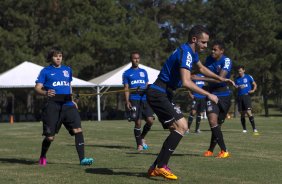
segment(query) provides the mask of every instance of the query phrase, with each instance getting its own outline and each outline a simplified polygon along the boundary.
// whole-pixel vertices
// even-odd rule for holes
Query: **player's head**
[[[211,55],[213,58],[217,60],[220,59],[224,52],[225,47],[223,42],[219,40],[215,40],[212,44],[212,48]]]
[[[140,56],[139,52],[135,51],[133,51],[132,53],[131,51],[130,58],[132,65],[133,68],[137,68],[139,64],[140,60]]]
[[[245,67],[243,65],[239,65],[237,69],[239,76],[242,77],[245,73]]]
[[[193,47],[194,47],[196,52],[200,52],[204,51],[207,47],[207,44],[209,40],[209,32],[204,26],[200,25],[197,25],[193,27],[192,28],[189,32],[188,37],[188,43],[194,45]]]
[[[56,66],[60,66],[62,61],[63,53],[63,51],[58,47],[53,47],[48,51],[47,56],[47,61],[52,63],[52,64]]]

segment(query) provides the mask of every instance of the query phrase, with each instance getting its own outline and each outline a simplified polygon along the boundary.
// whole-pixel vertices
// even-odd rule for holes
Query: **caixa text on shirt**
[[[70,86],[69,82],[65,81],[56,81],[51,84],[54,86]]]
[[[145,80],[133,80],[132,82],[131,80],[131,85],[136,84],[145,84]]]

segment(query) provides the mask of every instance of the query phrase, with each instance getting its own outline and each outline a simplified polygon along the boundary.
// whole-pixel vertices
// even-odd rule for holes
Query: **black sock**
[[[193,116],[191,114],[188,119],[188,128],[189,130],[191,126],[193,121]]]
[[[84,154],[84,137],[82,132],[78,132],[80,133],[76,133],[75,136],[75,142],[76,148],[79,158],[80,162],[83,158],[84,160],[85,155]]]
[[[152,125],[148,123],[146,123],[143,127],[143,132],[142,130],[141,138],[144,138],[146,135],[150,130]]]
[[[214,132],[212,131],[212,127],[211,129],[211,136],[210,145],[208,150],[212,152],[213,152],[215,147],[217,144],[217,140],[215,136],[214,137]]]
[[[224,141],[222,132],[219,126],[215,126],[217,127],[213,127],[212,129],[213,135],[214,133],[215,139],[216,139],[218,144],[221,149],[221,150],[226,151],[226,147]]]
[[[195,131],[199,130],[199,128],[201,120],[201,116],[197,116],[196,121],[196,126]]]
[[[255,117],[251,116],[250,115],[249,120],[252,126],[253,130],[256,129],[255,125],[254,118]]]
[[[51,140],[50,142],[47,138],[44,138],[42,142],[42,146],[41,153],[40,157],[46,157],[46,154],[51,144]]]
[[[176,131],[172,131],[165,141],[163,145],[159,155],[158,156],[157,161],[157,165],[159,168],[163,167],[168,164],[168,162],[172,154],[175,150],[176,148],[183,136],[178,132]]]
[[[245,117],[241,117],[241,123],[244,131],[245,129],[246,131],[246,126]]]
[[[134,133],[136,141],[137,146],[142,145],[141,134],[141,129],[139,128],[134,128]]]

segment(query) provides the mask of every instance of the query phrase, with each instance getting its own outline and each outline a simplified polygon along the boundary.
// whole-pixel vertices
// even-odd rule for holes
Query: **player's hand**
[[[232,84],[235,88],[236,86],[236,85],[234,81],[233,80],[221,77],[220,76],[220,81]]]
[[[128,103],[127,101],[126,106],[129,111],[132,107],[131,103],[129,102]]]
[[[253,90],[248,91],[249,94],[252,94],[256,91]]]
[[[46,94],[48,97],[54,97],[56,93],[55,94],[55,90],[51,89],[49,89]]]
[[[218,97],[215,95],[211,94],[210,93],[207,97],[212,101],[216,103],[217,105],[218,101]]]

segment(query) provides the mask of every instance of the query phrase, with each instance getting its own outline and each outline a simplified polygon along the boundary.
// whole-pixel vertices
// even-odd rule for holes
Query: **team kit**
[[[136,145],[136,151],[139,152],[150,149],[145,139],[155,121],[155,115],[163,128],[168,130],[168,135],[155,159],[148,168],[147,173],[148,177],[162,177],[172,180],[176,180],[179,178],[168,165],[170,159],[184,135],[191,133],[191,126],[195,115],[196,117],[196,124],[195,133],[200,133],[200,123],[203,113],[206,113],[211,131],[210,145],[203,154],[204,157],[210,157],[214,156],[214,149],[218,144],[220,151],[215,157],[222,159],[229,158],[231,154],[224,140],[222,129],[222,125],[228,113],[231,103],[231,87],[237,90],[237,97],[238,110],[241,115],[242,133],[247,133],[245,115],[247,115],[252,126],[254,135],[259,135],[252,112],[251,96],[249,95],[256,91],[256,84],[251,75],[245,73],[244,65],[236,68],[238,76],[234,81],[230,79],[232,69],[232,60],[224,54],[225,48],[224,43],[218,39],[211,43],[211,52],[204,63],[201,62],[198,54],[207,49],[209,40],[210,33],[204,26],[196,25],[188,32],[188,40],[173,51],[164,63],[156,81],[149,81],[147,71],[139,66],[141,54],[137,51],[131,52],[129,58],[132,64],[123,74],[122,81],[124,88],[125,106],[128,116],[128,121],[134,122],[133,132]],[[39,161],[39,166],[47,166],[47,152],[60,129],[62,125],[68,130],[69,134],[75,138],[75,147],[77,152],[80,165],[92,165],[94,162],[94,158],[85,156],[84,139],[78,107],[72,96],[72,89],[71,85],[72,77],[72,69],[68,66],[62,65],[63,57],[63,51],[58,47],[52,47],[47,54],[47,61],[51,64],[43,68],[40,72],[35,82],[35,90],[38,95],[46,96],[47,100],[42,110],[43,136]],[[192,102],[192,107],[188,118],[184,116],[179,106],[173,102],[174,91],[179,88],[184,88],[190,93],[186,96],[191,98]],[[193,73],[194,66],[200,73]],[[142,128],[143,119],[145,123]]]

